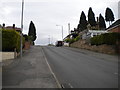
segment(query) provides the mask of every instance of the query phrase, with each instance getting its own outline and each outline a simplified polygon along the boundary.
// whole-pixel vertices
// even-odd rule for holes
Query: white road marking
[[[118,73],[116,72],[113,74],[118,75]]]
[[[73,87],[69,82],[68,86],[69,84],[70,88],[74,88]]]
[[[45,58],[45,54],[42,47],[42,51],[46,62],[50,70],[54,77],[59,88],[62,88],[57,78],[51,68],[48,62],[46,56]]]

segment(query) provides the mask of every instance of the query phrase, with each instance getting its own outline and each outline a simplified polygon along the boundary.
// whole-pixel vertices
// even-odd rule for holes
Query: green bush
[[[70,39],[70,44],[75,42],[75,39]]]
[[[104,33],[106,34],[102,34],[94,37],[90,39],[91,43],[91,45],[100,45],[104,44],[111,45],[115,45],[117,41],[120,41],[120,33]]]
[[[72,39],[68,38],[65,40],[66,42],[71,44],[72,43],[77,41],[82,37],[78,36],[77,37]]]
[[[2,51],[14,51],[15,47],[18,53],[20,50],[20,34],[14,30],[2,30]],[[25,40],[23,37],[23,45]]]
[[[70,41],[70,39],[68,38],[64,40],[66,41],[65,42],[69,43]]]
[[[76,41],[80,40],[81,37],[79,35],[75,38],[75,42]]]

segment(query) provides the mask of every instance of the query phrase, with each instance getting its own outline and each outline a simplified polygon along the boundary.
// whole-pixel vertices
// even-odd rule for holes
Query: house
[[[116,32],[120,33],[120,19],[119,19],[116,21],[105,30],[89,30],[89,28],[86,34],[86,32],[82,34],[82,39],[85,39],[93,37],[97,35],[100,35],[105,33]]]
[[[1,25],[0,28],[2,28],[10,30],[15,30],[20,33],[21,32],[21,28],[15,27],[15,24],[12,25],[14,26],[6,26],[6,28],[4,23],[2,27]]]
[[[9,30],[14,29],[18,32],[21,32],[21,28],[16,27],[14,28],[11,26],[7,26],[6,29],[11,29]]]
[[[111,32],[116,32],[120,33],[120,19],[119,19],[116,21],[106,29],[108,30],[106,31]]]
[[[82,39],[88,39],[92,37],[106,33],[108,33],[107,30],[83,30],[85,31],[81,33],[83,34],[80,35],[82,35]]]
[[[4,28],[9,29],[11,29],[9,30],[13,29],[20,33],[21,32],[21,28],[15,27],[15,24],[12,25],[14,26],[8,26]]]
[[[109,33],[105,30],[88,30],[87,35],[90,35],[90,37],[95,37],[93,36],[100,35],[105,33]]]

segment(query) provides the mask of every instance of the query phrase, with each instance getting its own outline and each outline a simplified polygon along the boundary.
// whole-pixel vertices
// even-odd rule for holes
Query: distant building
[[[120,19],[119,19],[116,21],[106,29],[108,30],[106,31],[111,32],[116,32],[120,33]]]

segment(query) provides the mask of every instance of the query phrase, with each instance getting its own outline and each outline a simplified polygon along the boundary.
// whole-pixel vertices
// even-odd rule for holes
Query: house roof
[[[111,28],[116,28],[114,27],[120,26],[120,19],[119,19],[116,21],[106,29],[109,30]]]
[[[7,26],[6,29],[13,29],[13,26]],[[21,28],[19,28],[15,27],[16,32],[17,31],[21,31]]]

